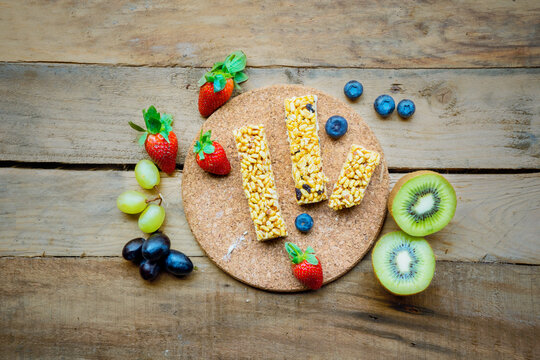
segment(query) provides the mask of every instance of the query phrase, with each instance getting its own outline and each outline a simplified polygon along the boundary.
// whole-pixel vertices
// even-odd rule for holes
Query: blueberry
[[[157,261],[167,256],[170,250],[170,240],[165,234],[157,232],[151,235],[144,243],[142,247],[142,254],[145,259],[153,261]]]
[[[397,106],[397,111],[400,117],[404,118],[408,118],[414,114],[415,110],[415,106],[414,102],[408,99],[404,99],[399,102]]]
[[[304,232],[308,232],[313,226],[313,221],[312,217],[308,214],[306,213],[302,213],[296,217],[295,224],[296,227],[299,231]]]
[[[159,262],[156,262],[148,260],[143,260],[140,265],[139,267],[139,271],[141,276],[144,280],[151,281],[155,280],[159,274],[161,270],[161,266],[160,266]]]
[[[345,86],[344,87],[344,92],[348,99],[355,100],[361,96],[363,92],[363,87],[361,83],[355,80],[350,80],[352,81],[347,82]]]
[[[348,129],[348,124],[346,119],[340,116],[335,115],[330,117],[326,122],[325,129],[328,135],[334,139],[338,139],[346,133]]]
[[[126,243],[122,251],[122,255],[126,260],[131,261],[136,264],[139,264],[143,260],[142,251],[142,246],[145,240],[144,238],[135,238]]]
[[[179,276],[187,275],[187,274],[191,273],[193,269],[193,265],[190,259],[184,254],[176,250],[170,250],[169,254],[165,260],[165,266],[166,270],[172,274]]]
[[[383,117],[387,117],[388,116],[394,111],[395,107],[395,103],[392,97],[388,95],[384,94],[377,97],[374,103],[374,108],[377,113]]]

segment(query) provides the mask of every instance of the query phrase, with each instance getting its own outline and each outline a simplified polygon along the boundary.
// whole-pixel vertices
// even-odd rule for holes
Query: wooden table
[[[539,358],[540,268],[540,11],[537,1],[450,1],[427,3],[420,1],[304,1],[295,6],[287,2],[159,1],[38,1],[10,0],[0,3],[0,279],[0,357],[8,359],[137,358],[143,359],[174,358],[198,359],[279,358],[398,358]],[[353,106],[377,134],[385,151],[393,183],[406,172],[421,168],[443,172],[455,187],[459,198],[456,215],[450,226],[429,238],[438,260],[435,278],[428,290],[413,297],[395,297],[386,292],[374,279],[369,255],[346,276],[316,292],[283,295],[263,292],[234,281],[211,264],[193,239],[184,217],[180,192],[182,163],[203,120],[197,112],[197,81],[207,68],[236,48],[246,51],[250,78],[243,91],[279,83],[306,84],[343,99],[342,88],[349,79],[361,80],[366,92]],[[122,191],[137,188],[131,169],[145,155],[127,121],[142,122],[141,109],[152,104],[175,115],[180,148],[176,175],[163,178],[161,189],[168,203],[166,229],[175,247],[192,257],[199,270],[183,281],[164,274],[155,284],[143,283],[135,268],[119,257],[124,242],[140,234],[134,219],[117,211],[114,198]],[[382,93],[415,100],[418,112],[407,122],[394,115],[386,120],[376,117],[371,104]],[[387,217],[382,233],[396,229],[395,223]]]

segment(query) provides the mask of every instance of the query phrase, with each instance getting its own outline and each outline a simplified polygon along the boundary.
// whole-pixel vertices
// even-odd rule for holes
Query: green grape
[[[118,196],[117,201],[117,206],[119,210],[125,213],[130,214],[137,214],[143,211],[147,207],[146,198],[144,195],[136,191],[126,191]]]
[[[151,189],[160,183],[160,175],[158,170],[155,164],[148,160],[142,160],[137,163],[135,170],[135,176],[140,186],[145,189]]]
[[[163,207],[159,205],[155,204],[150,204],[144,211],[140,216],[138,222],[139,227],[143,232],[148,233],[152,233],[158,230],[161,226],[165,218],[165,211]]]

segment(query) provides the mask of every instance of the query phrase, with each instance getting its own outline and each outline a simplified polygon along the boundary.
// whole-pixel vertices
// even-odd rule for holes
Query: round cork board
[[[277,85],[247,92],[234,98],[208,118],[203,127],[203,131],[212,130],[212,138],[220,142],[226,151],[232,167],[231,173],[225,177],[215,176],[204,172],[196,163],[194,156],[188,156],[185,161],[182,185],[183,204],[187,220],[196,239],[211,260],[221,269],[236,279],[254,287],[277,292],[292,292],[306,289],[293,275],[284,243],[289,240],[304,249],[308,246],[313,247],[322,264],[325,284],[338,278],[347,272],[360,261],[373,244],[384,221],[389,184],[386,162],[379,142],[368,126],[352,108],[341,101],[316,89],[295,85]],[[345,160],[351,144],[355,143],[382,154],[381,163],[374,173],[363,200],[360,205],[337,212],[328,207],[328,201],[301,206],[296,203],[285,121],[284,98],[313,94],[318,96],[317,107],[323,170],[329,179],[327,186],[330,195]],[[289,236],[263,242],[257,241],[246,198],[243,191],[239,160],[232,130],[244,125],[261,123],[265,126],[280,205]],[[326,121],[331,115],[341,115],[348,120],[349,128],[347,133],[338,140],[332,140],[323,129]],[[296,216],[305,211],[314,218],[314,226],[309,233],[303,234],[296,230],[294,223]]]

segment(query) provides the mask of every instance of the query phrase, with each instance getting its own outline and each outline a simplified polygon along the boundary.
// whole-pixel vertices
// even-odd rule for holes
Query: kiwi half
[[[410,295],[418,293],[426,289],[429,285],[434,275],[435,267],[435,257],[432,249],[427,241],[423,238],[413,237],[401,231],[397,231],[386,234],[378,240],[372,251],[372,263],[375,275],[382,285],[389,291],[397,295]]]
[[[432,171],[417,171],[406,175],[399,180],[395,185],[390,194],[388,202],[388,209],[398,226],[407,233],[413,236],[425,236],[436,232],[444,228],[451,220],[455,213],[457,201],[455,191],[451,184],[441,175]]]

